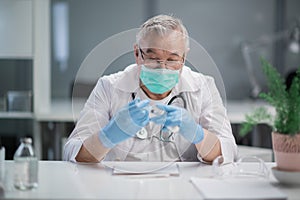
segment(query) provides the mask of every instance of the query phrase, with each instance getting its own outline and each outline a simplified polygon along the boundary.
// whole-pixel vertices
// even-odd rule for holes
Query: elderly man
[[[231,127],[218,91],[212,78],[193,71],[188,67],[184,65],[189,48],[189,37],[186,29],[180,20],[171,16],[159,15],[148,20],[140,27],[134,47],[134,54],[136,63],[129,66],[123,71],[100,78],[88,99],[80,115],[79,119],[64,148],[64,159],[76,162],[98,162],[104,159],[111,161],[119,160],[124,161],[193,161],[212,162],[216,157],[221,156],[223,162],[232,162],[237,154],[236,144],[231,131]]]

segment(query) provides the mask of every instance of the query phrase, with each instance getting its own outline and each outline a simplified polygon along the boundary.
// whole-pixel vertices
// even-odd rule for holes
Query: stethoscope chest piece
[[[148,135],[147,130],[143,127],[141,130],[136,133],[136,136],[140,139],[146,139]]]

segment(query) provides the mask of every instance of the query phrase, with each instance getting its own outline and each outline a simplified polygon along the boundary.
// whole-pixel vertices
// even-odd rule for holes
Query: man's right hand
[[[127,105],[119,110],[113,117],[105,127],[100,131],[98,135],[100,140],[105,147],[110,148],[114,147],[117,144],[125,140],[134,136],[140,130],[149,123],[149,100],[145,100],[141,101],[140,99],[135,99]]]

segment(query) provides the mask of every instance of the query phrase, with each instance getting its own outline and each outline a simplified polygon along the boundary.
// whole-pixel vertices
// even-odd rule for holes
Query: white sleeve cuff
[[[77,155],[80,150],[83,143],[83,141],[76,139],[72,139],[70,140],[65,144],[64,149],[64,160],[69,161],[76,163],[77,162],[75,158],[76,158]]]

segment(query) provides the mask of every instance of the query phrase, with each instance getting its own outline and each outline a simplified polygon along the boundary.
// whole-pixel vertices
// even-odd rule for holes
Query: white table
[[[131,178],[131,176],[112,175],[112,170],[100,164],[76,164],[68,162],[58,161],[39,161],[39,188],[29,191],[17,191],[12,185],[13,161],[6,161],[6,173],[5,184],[6,189],[4,199],[202,199],[202,196],[190,182],[190,177],[210,177],[214,174],[211,166],[200,163],[194,162],[187,163],[187,162],[178,163],[179,166],[180,176],[163,178]],[[288,199],[298,199],[300,195],[300,187],[286,187],[278,183],[271,174],[270,182],[284,193],[288,195]],[[269,169],[276,163],[267,163]],[[253,166],[257,163],[249,163],[249,167]]]

